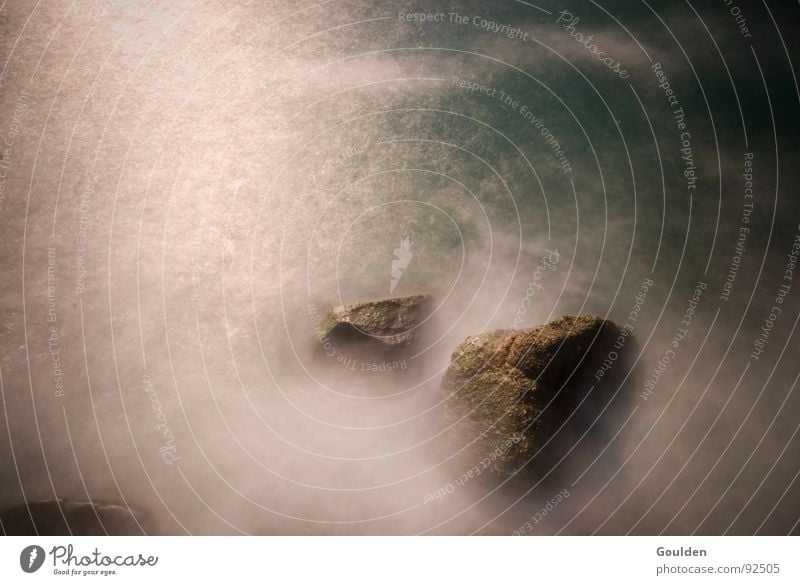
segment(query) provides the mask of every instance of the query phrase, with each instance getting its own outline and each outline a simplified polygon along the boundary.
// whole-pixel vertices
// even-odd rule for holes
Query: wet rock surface
[[[61,499],[51,499],[21,504],[3,511],[0,515],[0,520],[4,534],[25,536],[42,535],[56,536],[81,535],[120,535],[125,536],[140,535],[146,530],[142,513],[117,504],[80,502]]]
[[[524,467],[531,470],[541,463],[552,464],[545,445],[549,441],[565,444],[574,438],[575,423],[585,419],[609,397],[609,388],[616,376],[601,369],[619,339],[627,339],[628,332],[613,323],[591,315],[559,317],[544,325],[528,330],[500,330],[469,337],[453,351],[450,365],[443,380],[443,388],[450,393],[446,407],[449,418],[460,425],[458,442],[461,446],[470,445],[463,451],[466,457],[490,462],[487,466],[496,473],[509,475]],[[614,375],[624,369],[624,361],[620,360],[614,369]],[[533,465],[528,461],[541,449]]]
[[[402,357],[408,354],[418,342],[426,320],[430,317],[433,306],[431,295],[421,294],[338,306],[329,310],[320,323],[318,337],[324,348],[333,347],[337,352],[350,351],[363,355],[371,355],[375,357]]]

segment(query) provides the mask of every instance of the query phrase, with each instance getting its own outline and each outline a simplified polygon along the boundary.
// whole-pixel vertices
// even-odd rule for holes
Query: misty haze
[[[37,3],[21,0],[0,6],[0,269],[0,521],[5,534],[398,534],[577,535],[800,534],[799,350],[800,212],[798,160],[798,7],[789,3],[547,2],[194,1],[88,0]]]

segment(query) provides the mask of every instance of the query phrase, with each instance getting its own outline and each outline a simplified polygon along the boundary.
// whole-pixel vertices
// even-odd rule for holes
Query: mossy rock
[[[402,352],[412,347],[420,335],[421,327],[432,311],[432,296],[425,294],[362,302],[334,307],[329,310],[320,322],[318,334],[320,341],[329,341],[341,349],[354,346],[368,347],[380,352]]]
[[[450,420],[460,420],[459,447],[472,443],[465,451],[468,459],[485,458],[490,455],[492,470],[503,475],[511,474],[522,468],[545,441],[571,415],[594,381],[594,375],[622,334],[625,339],[628,334],[613,323],[593,315],[560,316],[547,324],[528,330],[500,330],[469,337],[455,349],[442,385],[450,394],[446,407]]]
[[[79,502],[63,499],[52,499],[31,502],[15,506],[0,513],[0,522],[5,535],[32,536],[38,535],[47,536],[88,536],[103,535],[126,536],[141,535],[144,524],[144,515],[140,512],[131,510],[124,506],[110,503],[92,502]]]

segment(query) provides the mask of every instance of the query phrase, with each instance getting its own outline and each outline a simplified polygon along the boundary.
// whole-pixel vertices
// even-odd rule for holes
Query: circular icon
[[[45,552],[43,548],[37,545],[30,545],[23,549],[20,555],[20,565],[23,571],[27,573],[32,573],[38,570],[43,565],[45,558]]]

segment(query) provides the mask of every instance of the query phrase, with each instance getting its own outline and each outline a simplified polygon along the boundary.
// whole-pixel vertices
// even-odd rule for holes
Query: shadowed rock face
[[[329,310],[320,324],[319,339],[330,342],[338,346],[359,349],[384,355],[401,355],[412,347],[419,337],[422,324],[430,316],[432,308],[432,300],[430,295],[416,295],[338,306]]]
[[[116,504],[79,502],[57,499],[22,504],[6,510],[0,513],[3,531],[7,535],[31,536],[36,535],[61,536],[74,535],[78,536],[103,535],[118,535],[127,536],[143,534],[144,526],[142,514]]]
[[[475,440],[466,451],[469,458],[485,458],[491,455],[491,470],[503,474],[511,474],[523,467],[534,454],[573,414],[592,387],[596,385],[593,395],[608,389],[595,383],[594,375],[608,357],[618,339],[627,337],[628,332],[596,316],[560,316],[547,324],[526,331],[502,330],[469,337],[455,349],[443,382],[443,387],[451,393],[447,407],[450,418],[464,421],[459,440],[462,447]],[[616,373],[625,368],[619,360],[615,365]],[[597,404],[597,400],[587,400],[583,407]],[[607,384],[609,375],[601,378]],[[536,457],[541,461],[547,457]]]

